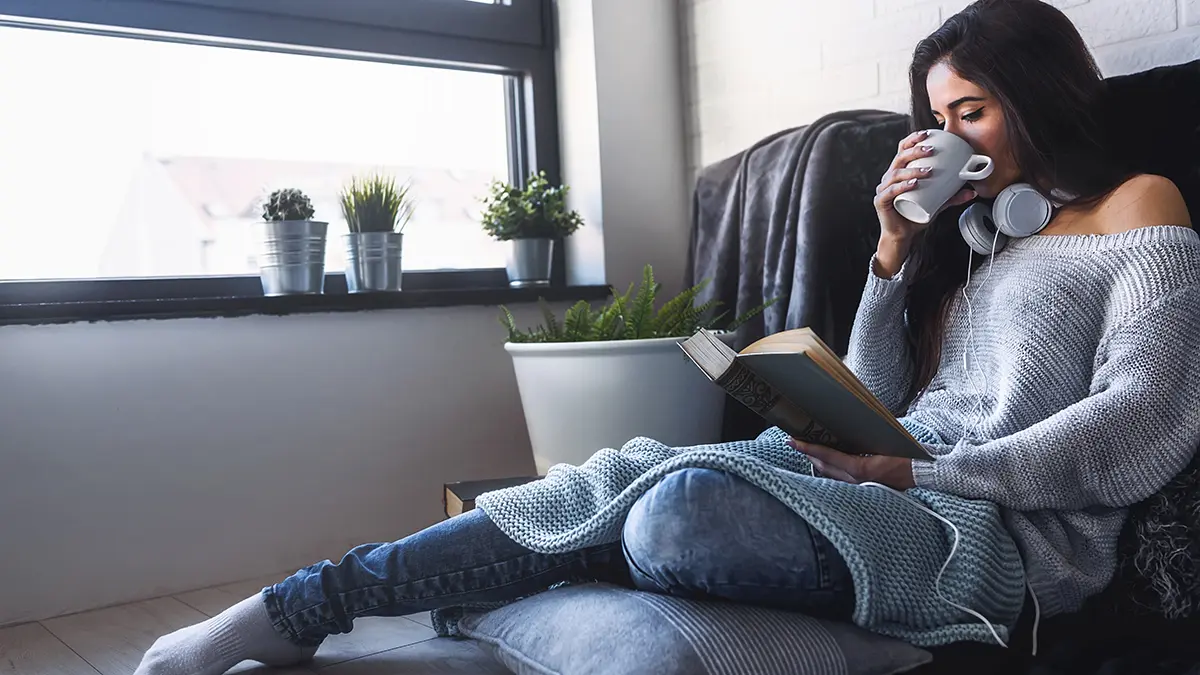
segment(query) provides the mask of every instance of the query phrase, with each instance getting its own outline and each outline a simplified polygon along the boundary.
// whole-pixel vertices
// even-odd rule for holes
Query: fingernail
[[[929,145],[922,145],[921,148],[922,150],[927,152],[931,152],[934,150],[933,146]]]
[[[918,183],[918,179],[915,178],[908,181],[910,185],[915,185]]]
[[[920,170],[922,173],[927,174],[931,172],[933,168],[934,167],[930,167],[926,166],[928,167],[921,167]]]
[[[929,135],[929,131],[927,130],[923,130],[919,132],[918,137],[923,138],[928,136]]]

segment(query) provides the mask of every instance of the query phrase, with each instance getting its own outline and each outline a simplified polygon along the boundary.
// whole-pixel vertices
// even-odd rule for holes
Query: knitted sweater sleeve
[[[1092,506],[1127,507],[1152,495],[1188,464],[1200,443],[1200,330],[1195,329],[1200,312],[1200,286],[1181,287],[1108,332],[1100,341],[1089,396],[1013,435],[980,444],[930,445],[935,461],[913,461],[913,475],[916,485],[968,498],[985,499],[1016,510],[1081,510]]]
[[[845,364],[880,401],[895,415],[903,414],[902,405],[909,388],[914,368],[907,333],[905,306],[907,260],[896,275],[889,279],[881,278],[876,271],[876,260],[873,255],[870,263],[867,280],[852,329]]]

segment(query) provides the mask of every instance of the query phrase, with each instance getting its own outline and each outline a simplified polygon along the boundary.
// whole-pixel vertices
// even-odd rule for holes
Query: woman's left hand
[[[825,446],[790,439],[787,444],[806,455],[823,476],[833,479],[855,484],[867,482],[876,482],[893,488],[902,490],[914,487],[911,459],[886,456],[862,456],[846,454]]]

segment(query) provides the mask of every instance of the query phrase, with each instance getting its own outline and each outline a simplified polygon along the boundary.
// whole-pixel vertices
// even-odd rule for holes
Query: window
[[[299,187],[312,197],[318,219],[330,222],[326,262],[333,294],[344,263],[337,193],[350,176],[381,170],[411,183],[417,209],[405,232],[404,268],[425,289],[499,282],[507,248],[487,238],[479,227],[480,199],[493,179],[519,181],[534,166],[557,178],[557,145],[553,95],[553,52],[542,28],[548,0],[338,0],[16,0],[5,4],[0,25],[0,88],[6,102],[0,113],[0,244],[0,306],[43,301],[143,300],[259,295],[253,223],[260,221],[261,198],[277,187]]]
[[[325,269],[335,273],[345,269],[340,236],[347,231],[338,206],[338,191],[350,176],[380,169],[410,184],[419,205],[406,231],[404,267],[411,270],[503,267],[506,249],[481,233],[478,202],[492,179],[509,180],[504,75],[324,57],[15,28],[0,28],[0,62],[34,64],[26,69],[0,69],[0,89],[10,101],[36,101],[36,105],[0,106],[0,129],[7,130],[0,176],[6,192],[21,198],[0,201],[0,272],[8,279],[230,275],[257,274],[255,228],[266,193],[278,187],[298,187],[313,199],[316,219],[330,222]],[[49,231],[60,244],[52,251],[30,256]],[[45,208],[58,203],[72,208]]]

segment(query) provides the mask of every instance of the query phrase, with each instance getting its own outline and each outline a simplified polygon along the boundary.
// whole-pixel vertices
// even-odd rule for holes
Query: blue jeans
[[[646,591],[699,599],[719,599],[807,613],[816,616],[849,619],[855,606],[851,573],[832,544],[792,511],[765,492],[730,474],[710,469],[687,469],[668,475],[634,504],[618,542],[559,554],[534,553],[507,537],[480,509],[470,511],[395,542],[358,545],[336,563],[325,561],[305,568],[262,592],[273,624],[285,638],[301,646],[318,646],[327,635],[350,631],[356,617],[404,615],[443,607],[508,601],[531,595],[560,582],[603,581]]]

